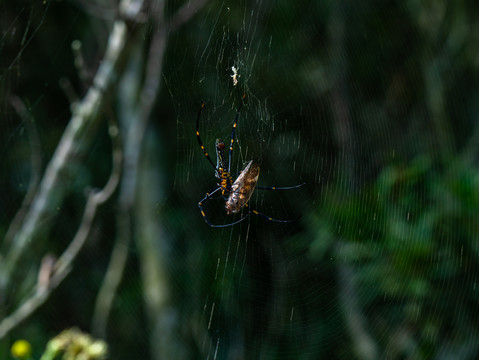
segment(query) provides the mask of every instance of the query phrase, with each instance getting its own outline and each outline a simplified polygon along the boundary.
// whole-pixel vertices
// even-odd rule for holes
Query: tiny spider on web
[[[273,222],[284,223],[295,221],[297,219],[289,220],[285,220],[275,219],[260,212],[250,207],[248,203],[255,189],[268,190],[285,190],[296,189],[306,184],[304,183],[289,187],[274,187],[276,186],[262,187],[256,186],[259,176],[260,166],[251,160],[239,174],[234,181],[231,172],[232,157],[235,132],[239,118],[241,107],[246,94],[244,94],[237,109],[233,125],[229,147],[229,155],[227,160],[225,157],[225,150],[226,144],[220,139],[216,139],[216,145],[217,165],[214,164],[204,146],[200,137],[199,128],[199,122],[205,103],[203,103],[199,111],[196,124],[196,137],[204,155],[215,170],[215,176],[219,180],[215,188],[210,192],[208,192],[202,200],[198,202],[198,206],[205,221],[210,227],[226,227],[234,225],[244,220],[252,213]],[[225,207],[227,215],[239,213],[243,208],[247,209],[247,213],[238,220],[228,224],[220,225],[216,225],[211,222],[206,215],[203,206],[205,201],[212,199],[212,195],[219,192],[226,202]]]

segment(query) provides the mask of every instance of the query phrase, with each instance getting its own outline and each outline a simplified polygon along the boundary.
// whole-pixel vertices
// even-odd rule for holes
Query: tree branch
[[[1,339],[29,316],[43,304],[71,271],[72,264],[75,259],[84,245],[89,235],[98,207],[109,199],[117,187],[120,177],[122,157],[121,148],[118,138],[118,130],[116,126],[110,126],[110,134],[112,139],[113,149],[113,165],[109,180],[101,191],[92,191],[89,195],[80,226],[75,236],[70,244],[57,261],[51,266],[53,262],[50,257],[45,258],[49,261],[43,262],[48,265],[48,270],[41,266],[39,280],[35,293],[28,299],[15,311],[9,316],[0,322],[0,339]]]
[[[37,242],[40,234],[45,232],[50,219],[57,213],[68,187],[78,170],[80,161],[86,153],[99,125],[106,95],[117,79],[117,71],[122,58],[125,53],[128,27],[125,20],[116,20],[113,25],[108,42],[104,58],[98,70],[93,82],[85,97],[74,109],[72,117],[46,170],[38,191],[34,199],[22,225],[11,244],[5,256],[0,273],[0,293],[6,294],[14,273],[17,268],[23,254],[27,253],[26,248]],[[142,6],[143,0],[133,1],[123,0],[122,7],[128,9],[135,9],[139,12]]]
[[[125,121],[127,130],[124,148],[125,159],[119,199],[119,213],[117,219],[117,240],[115,244],[109,266],[97,298],[93,320],[92,331],[96,336],[104,337],[108,320],[116,293],[120,284],[127,258],[128,243],[130,243],[133,218],[131,213],[134,205],[138,180],[138,176],[141,153],[145,139],[145,135],[154,105],[160,89],[163,60],[166,47],[167,32],[176,29],[188,20],[205,4],[208,0],[198,0],[181,7],[173,17],[171,21],[165,24],[163,16],[163,1],[153,1],[150,13],[154,22],[161,25],[155,32],[150,44],[146,64],[145,80],[140,90],[140,101],[124,111],[129,114]],[[148,302],[148,295],[146,295],[147,306],[152,307]],[[128,107],[129,102],[124,102],[125,107]]]

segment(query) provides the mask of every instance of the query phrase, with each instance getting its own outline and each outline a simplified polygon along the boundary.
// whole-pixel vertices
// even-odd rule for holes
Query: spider
[[[235,132],[239,118],[241,107],[246,94],[244,94],[237,109],[233,125],[229,147],[229,152],[228,159],[225,158],[225,151],[226,145],[223,140],[217,139],[215,144],[217,159],[217,165],[214,164],[204,146],[200,137],[199,128],[199,123],[202,111],[205,105],[204,101],[199,111],[196,124],[196,135],[198,142],[205,157],[213,167],[215,171],[215,175],[218,180],[217,186],[211,192],[207,193],[202,200],[198,202],[198,206],[205,221],[209,226],[218,228],[232,226],[246,219],[252,213],[260,216],[270,221],[280,223],[287,223],[297,220],[283,220],[275,219],[259,212],[247,205],[255,189],[268,190],[287,190],[299,188],[306,183],[289,187],[262,187],[256,186],[258,180],[260,167],[251,160],[239,174],[234,181],[231,172],[231,167]],[[225,201],[225,207],[227,215],[238,213],[244,208],[248,209],[247,213],[238,220],[228,224],[220,225],[216,225],[211,222],[206,215],[204,210],[203,205],[206,200],[213,199],[212,195],[219,192],[221,196]]]

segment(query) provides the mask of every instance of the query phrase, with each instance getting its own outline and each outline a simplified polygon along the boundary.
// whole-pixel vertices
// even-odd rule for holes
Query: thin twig
[[[67,190],[68,182],[78,171],[78,162],[85,154],[100,122],[103,107],[106,102],[104,98],[118,77],[117,73],[122,59],[126,52],[128,26],[124,20],[117,20],[114,24],[110,35],[105,54],[94,80],[85,97],[76,107],[72,117],[46,170],[37,193],[26,215],[22,226],[15,235],[15,239],[11,243],[7,253],[3,258],[2,267],[0,271],[0,293],[5,294],[14,278],[13,274],[18,268],[23,254],[28,253],[24,248],[35,244],[41,232],[46,230],[50,218],[55,216]],[[142,0],[135,1],[126,1],[130,4],[129,8],[142,9],[136,3],[142,3]]]
[[[114,246],[110,262],[96,301],[92,325],[92,333],[99,337],[105,337],[107,324],[114,300],[123,275],[126,264],[128,246],[131,236],[132,221],[130,211],[133,207],[139,162],[144,136],[154,103],[158,93],[163,56],[166,44],[165,33],[164,29],[159,29],[155,34],[151,42],[145,78],[145,82],[141,91],[139,107],[134,111],[134,115],[127,133],[124,146],[125,150],[125,160],[119,200],[120,207],[117,219],[117,239]],[[163,9],[157,9],[156,22],[162,23]]]
[[[99,337],[105,337],[108,318],[126,266],[128,247],[131,237],[132,222],[131,213],[134,203],[138,179],[138,168],[145,135],[152,110],[159,92],[164,54],[166,47],[166,41],[167,31],[175,30],[187,21],[205,4],[208,0],[199,0],[181,7],[166,26],[162,26],[155,32],[150,44],[149,55],[146,64],[145,82],[140,92],[140,100],[138,108],[133,110],[133,118],[125,140],[125,155],[124,168],[119,199],[120,206],[117,223],[118,228],[117,237],[110,262],[97,299],[93,318],[92,333]],[[162,1],[152,3],[149,13],[155,23],[163,24],[163,10],[160,6]]]
[[[121,169],[122,156],[118,138],[118,130],[110,130],[113,146],[113,167],[109,179],[103,189],[99,191],[92,191],[88,197],[87,203],[84,211],[81,223],[72,241],[56,262],[49,280],[43,277],[41,282],[39,282],[35,293],[29,298],[15,311],[0,322],[0,339],[1,339],[29,316],[43,304],[71,271],[73,262],[76,258],[84,245],[90,233],[92,226],[98,207],[107,201],[111,196],[117,187],[119,182]]]

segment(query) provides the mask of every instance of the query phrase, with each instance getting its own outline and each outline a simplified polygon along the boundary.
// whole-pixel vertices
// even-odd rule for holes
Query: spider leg
[[[265,187],[256,186],[256,189],[265,190],[284,190],[295,189],[300,187],[306,184],[307,183],[303,183],[298,185],[289,187],[277,187],[273,186]]]
[[[301,216],[298,217],[294,219],[290,219],[286,220],[276,219],[264,214],[257,211],[253,209],[247,204],[244,206],[250,209],[249,210],[248,216],[251,213],[262,217],[270,221],[278,223],[288,223],[297,221]]]
[[[207,222],[210,227],[218,228],[222,228],[232,226],[237,224],[241,222],[247,218],[247,217],[253,212],[249,211],[248,212],[245,216],[238,220],[232,223],[222,225],[218,225],[212,224],[205,216],[205,221]]]
[[[231,172],[231,164],[232,160],[233,146],[235,134],[235,132],[239,118],[240,112],[244,98],[245,98],[246,94],[243,94],[242,98],[238,107],[234,121],[232,131],[230,143],[229,153],[228,172]]]
[[[206,193],[205,197],[198,203],[198,205],[201,209],[201,206],[205,200],[212,199],[216,199],[211,196],[223,188],[221,186],[217,186],[212,192]]]
[[[199,202],[198,201],[198,206],[205,222],[211,227],[216,228],[220,228],[232,226],[237,224],[241,222],[247,218],[252,212],[253,211],[248,211],[248,212],[245,216],[238,220],[232,223],[221,225],[216,225],[211,222],[206,215],[204,210],[203,208],[203,204],[206,200],[213,199],[215,199],[210,196],[212,195],[218,191],[222,189],[220,186],[210,193],[207,193],[205,197]]]
[[[203,153],[209,162],[213,167],[214,168],[217,175],[219,176],[220,173],[218,169],[211,159],[202,142],[199,131],[199,122],[202,111],[205,105],[204,101],[198,113],[196,124],[196,134],[197,140],[201,148]]]
[[[210,199],[214,199],[211,196],[223,188],[220,186],[219,186],[210,193],[206,193],[205,197],[198,202],[198,206],[200,210],[200,212],[204,219],[207,223],[209,226],[213,227],[213,225],[209,220],[206,215],[203,208],[203,204],[206,200]]]

